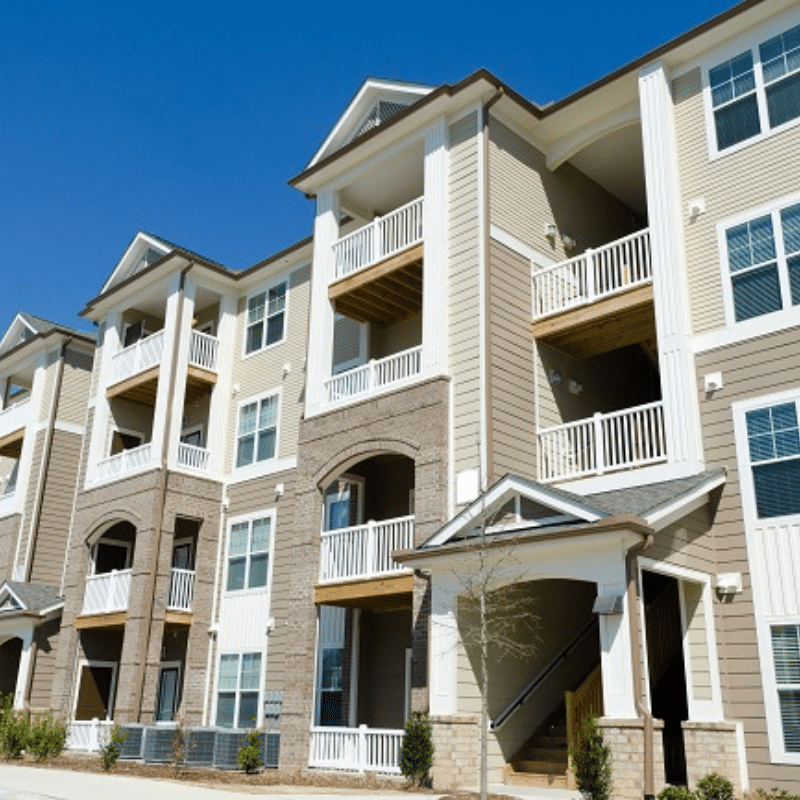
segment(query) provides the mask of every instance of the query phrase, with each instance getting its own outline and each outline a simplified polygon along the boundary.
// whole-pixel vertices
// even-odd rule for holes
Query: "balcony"
[[[0,411],[0,456],[19,459],[26,426],[31,413],[31,402],[29,397]]]
[[[126,450],[97,462],[96,472],[98,481],[105,482],[122,478],[142,471],[152,464],[152,448],[150,442],[137,447]]]
[[[190,613],[192,609],[191,606],[192,602],[195,577],[195,571],[186,569],[172,568],[170,572],[170,585],[167,605],[167,609],[181,612]]]
[[[541,430],[538,434],[538,472],[540,482],[551,482],[636,468],[666,461],[667,457],[664,427],[663,402],[660,401],[606,414],[596,414],[592,417]]]
[[[362,366],[341,373],[325,381],[324,388],[326,404],[333,405],[365,398],[398,388],[412,381],[421,375],[422,355],[422,347],[418,346],[381,359],[373,360]]]
[[[203,473],[207,473],[210,459],[210,453],[207,449],[182,442],[178,445],[178,466],[192,472]]]
[[[325,769],[399,774],[399,754],[404,732],[400,730],[368,728],[365,724],[357,728],[335,727],[311,727],[309,766]]]
[[[389,324],[408,318],[420,310],[422,302],[423,211],[423,198],[419,198],[339,239],[333,246],[333,268],[328,296],[339,312],[357,321]]]
[[[649,230],[644,229],[595,250],[588,250],[576,257],[535,272],[532,277],[533,291],[533,333],[536,338],[545,341],[577,358],[583,358],[625,346],[655,339]]]
[[[129,599],[131,580],[131,569],[117,570],[87,577],[82,611],[82,615],[104,615],[127,611]]]

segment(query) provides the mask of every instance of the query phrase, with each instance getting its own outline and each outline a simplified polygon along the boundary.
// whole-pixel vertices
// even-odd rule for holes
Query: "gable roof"
[[[79,337],[88,341],[94,341],[96,335],[92,332],[84,331],[57,323],[19,310],[0,340],[0,355],[4,355],[29,341],[33,338],[55,332],[62,333],[66,335]]]
[[[0,613],[16,613],[25,612],[42,613],[53,609],[63,604],[63,599],[60,595],[57,587],[48,585],[14,581],[5,581],[0,587]],[[13,600],[12,609],[1,609],[8,599]]]

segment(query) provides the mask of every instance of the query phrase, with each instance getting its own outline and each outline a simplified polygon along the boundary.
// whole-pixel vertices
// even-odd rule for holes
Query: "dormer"
[[[174,248],[171,244],[150,234],[140,231],[135,236],[102,288],[101,294],[105,293],[119,284],[129,279],[162,258]]]

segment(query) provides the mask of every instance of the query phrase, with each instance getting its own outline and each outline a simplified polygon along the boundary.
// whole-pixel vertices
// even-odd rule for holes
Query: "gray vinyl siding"
[[[479,437],[480,362],[478,329],[479,311],[479,264],[478,161],[477,112],[466,116],[450,126],[449,223],[449,333],[450,350],[449,359],[452,381],[454,432],[454,466],[456,471],[478,468],[479,463],[478,443]]]
[[[277,454],[279,458],[295,456],[297,452],[298,428],[303,409],[305,382],[305,371],[310,293],[310,265],[295,268],[289,275],[285,337],[283,342],[248,356],[244,356],[244,340],[247,323],[247,297],[240,298],[237,310],[236,334],[234,343],[232,381],[239,389],[231,402],[226,440],[226,472],[236,479],[234,470],[239,406],[244,400],[261,397],[272,390],[282,386],[281,409],[278,434],[279,446]],[[290,367],[289,375],[284,375],[284,367],[287,363]]]
[[[87,407],[92,370],[92,357],[88,355],[69,350],[66,355],[57,415],[59,421],[71,424],[83,426],[86,419]]]
[[[57,430],[54,431],[51,455],[45,479],[45,485],[33,557],[31,577],[32,582],[53,585],[60,585],[67,546],[70,522],[72,515],[76,478],[80,457],[82,436]]]
[[[0,582],[7,579],[11,579],[12,575],[14,555],[18,537],[21,518],[19,514],[15,514],[0,519]]]
[[[707,210],[684,228],[693,331],[698,334],[725,326],[722,288],[721,255],[718,250],[717,225],[720,221],[754,208],[800,189],[800,127],[794,127],[710,162],[701,83],[701,72],[699,67],[675,79],[672,86],[683,212],[693,198],[704,197]]]
[[[531,324],[531,273],[529,260],[494,240],[490,242],[488,368],[488,398],[490,411],[489,484],[508,472],[517,474],[536,479],[534,383]]]
[[[633,211],[568,162],[552,172],[547,168],[544,154],[499,120],[492,118],[490,125],[490,210],[491,222],[555,261],[565,260],[590,247],[596,247],[628,234],[645,225]],[[577,246],[566,252],[558,236],[552,244],[545,234],[545,225],[554,222],[559,231],[575,239]]]
[[[714,516],[714,531],[717,572],[741,572],[744,590],[729,603],[715,603],[715,610],[725,719],[741,720],[744,725],[751,786],[796,788],[798,767],[771,763],[767,737],[763,689],[760,673],[750,569],[747,553],[731,404],[735,402],[791,389],[800,390],[800,350],[797,346],[798,329],[790,329],[779,333],[700,354],[696,358],[698,390],[702,387],[702,376],[708,372],[722,371],[725,387],[711,396],[699,393],[707,468],[727,467],[727,480]],[[750,480],[750,475],[742,475],[742,480]]]
[[[267,645],[266,691],[280,691],[284,689],[286,679],[285,654],[288,648],[286,640],[290,612],[291,582],[295,568],[296,552],[294,545],[295,491],[295,471],[290,471],[231,485],[228,489],[229,504],[228,519],[260,511],[275,510],[275,529],[273,533],[271,604],[271,615],[276,622],[273,631],[269,636]],[[284,495],[276,499],[275,488],[277,483],[284,483]]]

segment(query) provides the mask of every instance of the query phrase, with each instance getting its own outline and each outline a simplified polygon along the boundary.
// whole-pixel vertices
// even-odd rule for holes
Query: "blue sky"
[[[559,99],[731,6],[730,2],[679,0],[658,6],[625,0],[614,3],[458,2],[349,3],[150,0],[0,0],[0,260],[0,328],[5,328],[18,308],[84,328],[76,313],[95,295],[138,228],[151,231],[239,270],[311,233],[313,203],[285,184],[310,158],[367,75],[435,83],[453,83],[484,66],[525,96],[540,103]]]

